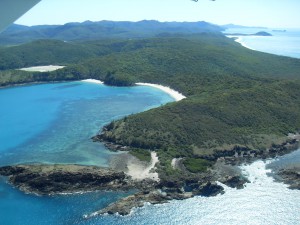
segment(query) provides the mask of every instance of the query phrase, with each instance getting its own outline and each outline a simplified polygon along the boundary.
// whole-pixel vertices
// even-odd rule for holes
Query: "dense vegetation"
[[[139,160],[149,162],[151,161],[151,156],[150,151],[148,151],[141,149],[133,149],[130,151],[130,155],[131,154],[139,159]]]
[[[242,47],[234,41],[219,34],[212,34],[205,33],[192,35],[131,40],[107,40],[71,43],[56,41],[40,41],[18,46],[0,49],[1,56],[0,63],[2,70],[0,74],[0,85],[38,81],[77,80],[87,78],[93,78],[102,80],[111,85],[131,85],[136,82],[145,82],[156,83],[169,86],[183,93],[188,98],[178,102],[170,103],[164,106],[118,120],[113,122],[106,127],[106,132],[101,135],[103,139],[119,144],[129,146],[134,149],[149,149],[156,150],[161,160],[160,169],[165,171],[165,175],[171,175],[171,158],[202,156],[220,149],[230,149],[237,145],[247,147],[251,149],[263,149],[274,143],[280,142],[288,133],[299,131],[300,125],[300,81],[299,77],[300,65],[300,60],[287,57],[282,57],[250,50]],[[11,69],[26,66],[41,64],[56,63],[68,66],[57,71],[45,73],[30,73]],[[189,160],[184,164],[192,171],[201,170],[204,168],[195,168],[195,161]],[[58,44],[59,48],[52,47],[53,52],[50,56],[48,47],[54,42]],[[145,157],[141,151],[135,150],[135,154],[141,158]],[[39,52],[39,62],[36,61],[35,52]],[[27,46],[31,46],[28,50],[24,50]],[[72,55],[68,57],[70,50]]]
[[[204,159],[196,158],[188,158],[186,159],[185,159],[183,163],[184,163],[185,168],[189,171],[193,173],[196,173],[206,171],[207,168],[213,164],[209,161]]]
[[[114,86],[133,86],[134,84],[134,79],[130,76],[131,75],[127,76],[123,74],[116,74],[115,72],[111,72],[109,71],[104,78],[104,84]]]

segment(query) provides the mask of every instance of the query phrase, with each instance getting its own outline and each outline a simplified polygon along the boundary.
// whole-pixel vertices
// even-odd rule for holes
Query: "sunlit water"
[[[99,165],[106,166],[109,158],[113,153],[109,152],[101,143],[93,143],[90,138],[97,134],[104,125],[115,119],[155,107],[173,100],[170,96],[159,90],[149,87],[144,87],[118,88],[101,85],[82,82],[47,84],[4,89],[0,89],[0,103],[1,107],[0,118],[0,165],[4,165],[20,163],[42,162],[47,163],[74,163],[90,165]]]
[[[115,119],[152,108],[173,101],[169,95],[155,88],[139,86],[119,88],[84,82],[63,83],[36,85],[0,89],[0,166],[6,165],[24,163],[72,163],[88,165],[108,166],[110,159],[116,154],[109,151],[100,143],[93,143],[91,137],[98,133],[104,125]],[[83,214],[93,212],[129,193],[102,192],[74,195],[50,197],[42,197],[27,195],[6,184],[5,179],[1,177],[0,186],[0,225],[13,224],[73,224],[77,221],[82,219]]]
[[[284,56],[288,56],[296,58],[300,58],[300,29],[288,29],[284,32],[279,32],[274,29],[270,29],[248,28],[241,28],[237,29],[228,29],[223,33],[229,33],[233,34],[234,33],[253,34],[260,31],[266,31],[274,36],[239,36],[238,40],[243,46],[259,51],[280,55]]]
[[[274,182],[273,178],[266,175],[270,171],[265,168],[268,165],[272,164],[274,160],[264,162],[259,160],[250,165],[241,166],[243,173],[251,181],[244,189],[240,190],[233,189],[225,186],[225,194],[214,197],[196,197],[182,201],[172,201],[171,203],[160,205],[147,205],[141,209],[136,209],[133,214],[125,217],[109,216],[95,218],[87,223],[89,224],[100,224],[105,221],[109,224],[194,224],[217,225],[221,224],[230,225],[246,224],[261,225],[295,225],[299,224],[300,218],[300,190],[288,190],[287,186],[281,183]],[[296,154],[300,161],[300,149]],[[286,160],[283,157],[282,161]],[[85,224],[85,221],[80,224]]]

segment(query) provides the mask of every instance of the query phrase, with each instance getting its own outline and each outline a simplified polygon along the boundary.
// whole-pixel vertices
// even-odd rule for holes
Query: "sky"
[[[228,24],[230,23],[247,26],[260,26],[272,28],[300,28],[300,0],[217,0],[213,1],[207,0],[199,0],[195,2],[191,0],[43,0],[15,22],[18,24],[26,25],[63,24],[70,22],[82,22],[87,20],[94,21],[108,20],[119,21],[134,21],[147,20],[170,21],[204,21],[220,25]]]

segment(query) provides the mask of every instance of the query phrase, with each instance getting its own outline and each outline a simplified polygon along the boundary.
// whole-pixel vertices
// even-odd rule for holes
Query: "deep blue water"
[[[228,29],[223,33],[234,33],[253,34],[260,31],[266,31],[274,36],[239,36],[238,42],[239,42],[246,47],[259,51],[275,54],[279,55],[292,57],[296,58],[300,58],[300,29],[288,29],[284,32],[278,32],[278,29],[269,29],[247,28],[241,28],[237,29]],[[280,29],[283,30],[285,29]]]

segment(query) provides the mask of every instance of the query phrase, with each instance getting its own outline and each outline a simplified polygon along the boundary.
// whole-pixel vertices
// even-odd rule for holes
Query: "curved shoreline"
[[[234,41],[238,43],[242,46],[246,48],[254,51],[259,51],[246,45],[243,41],[241,36],[235,36],[227,35],[226,37],[233,39],[234,39]]]
[[[147,83],[137,82],[139,83],[135,83],[136,85],[143,86],[148,86],[156,88],[161,90],[168,94],[173,98],[176,100],[174,101],[179,101],[187,97],[177,91],[168,87],[161,85],[157,84]]]
[[[104,82],[99,80],[93,79],[85,79],[80,81],[84,82],[93,83],[100,84],[104,84]]]
[[[172,97],[175,101],[179,101],[186,98],[186,96],[185,96],[179,92],[175,90],[170,88],[171,87],[163,86],[163,85],[148,83],[138,82],[134,84],[138,86],[146,86],[153,87],[159,89],[163,91]],[[86,82],[100,84],[104,84],[104,82],[99,80],[93,79],[85,79],[80,81]]]

